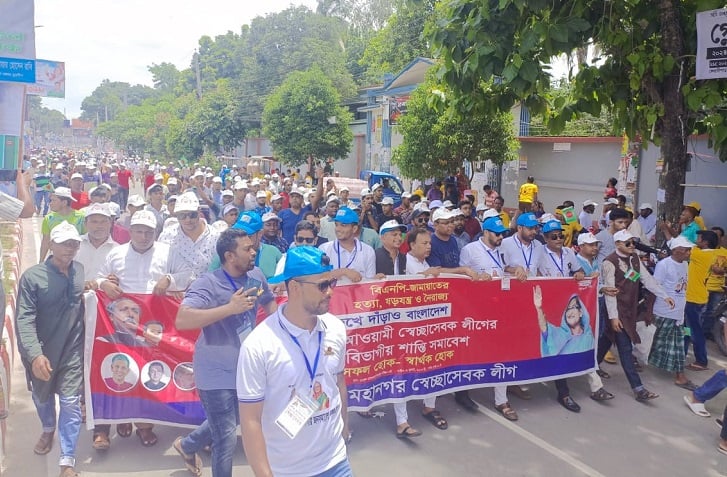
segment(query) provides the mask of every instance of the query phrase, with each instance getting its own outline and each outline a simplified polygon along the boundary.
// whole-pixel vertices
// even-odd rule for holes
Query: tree
[[[440,4],[436,25],[427,32],[441,61],[440,77],[453,87],[463,111],[506,110],[520,100],[535,114],[543,116],[553,131],[562,130],[566,122],[579,119],[584,112],[597,117],[604,108],[612,112],[616,126],[633,138],[640,137],[661,147],[664,163],[660,184],[667,194],[663,212],[674,221],[681,211],[686,173],[688,135],[705,131],[723,160],[727,158],[727,125],[722,112],[727,84],[724,80],[697,81],[694,77],[696,42],[696,12],[724,6],[716,0],[633,0],[622,2],[603,0],[496,0],[484,1],[452,0]],[[570,75],[574,92],[570,98],[548,101],[551,82],[548,65],[552,58],[593,44],[597,45],[603,56],[591,64],[580,64],[577,73]]]
[[[332,81],[315,65],[311,70],[303,72],[293,72],[267,99],[263,114],[263,133],[270,139],[276,156],[288,165],[295,166],[303,164],[309,157],[315,159],[340,158],[348,154],[353,139],[353,135],[348,125],[352,118],[351,112],[340,106],[340,96],[334,87]]]
[[[448,99],[451,95],[451,90],[431,77],[415,89],[407,103],[407,112],[399,118],[398,127],[403,136],[403,143],[394,150],[392,159],[404,177],[422,179],[430,177],[441,177],[455,174],[465,161],[481,161],[490,160],[498,165],[516,158],[515,152],[519,146],[512,129],[512,116],[508,113],[465,115],[457,114],[455,103]]]
[[[81,106],[82,114],[83,119],[95,121],[98,123],[114,119],[118,113],[132,105],[139,105],[145,100],[158,94],[154,89],[141,85],[136,85],[132,86],[128,83],[122,82],[115,82],[105,79],[93,92],[92,94],[84,99]]]
[[[160,64],[153,64],[147,67],[148,71],[152,74],[153,80],[154,88],[163,92],[164,93],[168,93],[172,92],[179,82],[181,74],[173,63],[163,62]]]

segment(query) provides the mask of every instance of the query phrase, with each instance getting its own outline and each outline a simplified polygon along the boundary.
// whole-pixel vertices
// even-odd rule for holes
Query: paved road
[[[686,391],[672,385],[669,375],[648,368],[641,374],[646,386],[662,396],[646,405],[634,400],[619,366],[604,365],[613,378],[603,381],[616,398],[602,405],[588,399],[588,387],[584,377],[570,379],[572,393],[583,409],[579,415],[568,412],[555,403],[553,384],[538,384],[531,386],[534,397],[531,401],[511,400],[521,419],[515,423],[507,422],[492,409],[493,392],[488,389],[473,390],[472,395],[481,405],[479,413],[471,413],[458,409],[451,396],[440,397],[438,406],[451,425],[447,431],[437,430],[419,416],[419,402],[409,404],[410,423],[425,432],[415,440],[398,440],[394,434],[395,424],[392,406],[382,406],[383,418],[367,420],[351,415],[354,438],[349,448],[350,459],[357,477],[392,476],[408,477],[481,476],[610,476],[635,475],[639,477],[662,476],[727,476],[727,457],[716,451],[718,431],[713,419],[700,418],[691,413],[681,400]],[[159,443],[153,448],[143,448],[135,436],[125,440],[113,435],[111,450],[103,455],[91,449],[91,431],[83,431],[78,448],[78,469],[84,477],[119,476],[154,477],[188,475],[170,444],[185,430],[157,425]],[[16,359],[7,440],[6,477],[41,477],[57,475],[58,446],[47,456],[34,456],[32,448],[41,431],[29,394],[25,389],[22,367]],[[23,262],[26,266],[37,259],[37,243],[30,239],[39,226],[37,218],[24,221],[26,241]],[[253,476],[241,448],[235,458],[235,476]],[[727,401],[727,392],[706,405],[713,416],[720,415]],[[727,360],[711,348],[710,368],[714,370],[727,365]],[[712,372],[687,372],[693,381],[702,383]],[[210,456],[202,456],[208,466]],[[203,475],[211,476],[207,466]]]

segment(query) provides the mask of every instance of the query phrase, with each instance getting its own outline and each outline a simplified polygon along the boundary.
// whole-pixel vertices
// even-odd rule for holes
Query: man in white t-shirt
[[[360,227],[358,214],[347,207],[341,207],[336,214],[334,220],[336,240],[323,243],[319,248],[330,257],[334,278],[338,279],[345,283],[359,282],[363,279],[373,279],[376,273],[376,261],[374,249],[356,238],[358,228]]]
[[[688,379],[684,372],[686,357],[684,351],[684,335],[683,328],[686,299],[686,289],[688,273],[688,261],[692,249],[695,245],[683,236],[678,236],[669,241],[668,245],[671,251],[671,255],[657,263],[653,277],[662,287],[674,302],[674,306],[670,306],[663,298],[657,298],[654,304],[653,312],[655,316],[656,330],[649,355],[648,362],[653,366],[675,374],[674,384],[688,390],[693,391],[697,386]]]
[[[288,302],[254,329],[242,344],[238,361],[237,388],[243,444],[246,456],[256,476],[288,476],[349,477],[353,475],[347,457],[345,440],[349,435],[347,420],[347,390],[344,375],[346,348],[346,329],[342,322],[328,311],[333,289],[336,284],[329,258],[320,250],[309,246],[297,246],[288,251],[284,272],[271,278],[270,283],[285,283],[288,294]]]
[[[593,229],[597,228],[597,221],[594,221],[595,208],[598,204],[590,199],[583,202],[582,210],[579,215],[579,224],[583,227],[587,229]]]

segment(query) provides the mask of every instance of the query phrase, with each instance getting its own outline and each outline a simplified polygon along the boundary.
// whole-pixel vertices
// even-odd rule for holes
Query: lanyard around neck
[[[310,377],[310,388],[312,389],[315,378],[316,373],[319,362],[321,345],[322,339],[322,331],[318,331],[318,344],[316,354],[314,359],[313,366],[311,366],[306,354],[301,345],[298,339],[292,334],[288,330],[282,322],[279,316],[278,320],[280,325],[282,329],[286,331],[292,340],[298,347],[300,349],[303,356],[308,373]]]

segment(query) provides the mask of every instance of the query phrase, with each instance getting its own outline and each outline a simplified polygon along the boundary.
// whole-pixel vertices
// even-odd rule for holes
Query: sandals
[[[698,387],[696,384],[689,380],[683,383],[675,382],[674,381],[675,386],[691,391],[694,391]]]
[[[141,442],[144,447],[150,447],[156,444],[158,439],[155,433],[150,429],[140,429],[136,428],[136,434],[139,438]]]
[[[598,376],[604,379],[610,379],[610,374],[600,368],[596,371],[596,372]]]
[[[189,472],[197,477],[201,476],[202,472],[202,466],[203,466],[201,457],[197,454],[189,455],[185,453],[182,449],[181,444],[182,438],[181,436],[176,438],[173,444],[173,448],[176,450],[183,459],[186,467]]]
[[[616,364],[617,362],[615,355],[609,350],[610,351],[607,351],[603,359],[606,363],[611,364]]]
[[[417,437],[422,435],[422,432],[408,425],[401,431],[397,431],[396,433],[396,437],[400,439]]]
[[[694,362],[685,366],[685,368],[694,371],[704,371],[710,369],[706,366]]]
[[[131,423],[127,423],[123,424],[117,424],[116,426],[116,430],[118,435],[123,438],[128,438],[132,433],[133,428]]]
[[[74,467],[68,466],[61,466],[60,471],[59,477],[77,477],[80,475],[75,471]]]
[[[704,403],[698,402],[693,402],[690,396],[686,394],[683,398],[685,403],[693,413],[701,417],[709,418],[712,415],[705,409]]]
[[[639,391],[635,393],[635,399],[640,402],[643,402],[654,399],[659,397],[659,395],[650,391],[645,388],[644,388]]]
[[[427,413],[422,413],[422,416],[436,427],[441,430],[445,430],[448,428],[448,424],[446,420],[442,416],[440,412],[436,410],[434,410]]]
[[[93,449],[101,451],[110,449],[110,442],[109,437],[106,433],[98,432],[93,434],[93,441],[92,445]]]
[[[495,408],[499,413],[509,421],[518,421],[518,416],[515,410],[510,406],[509,402],[500,405],[496,405]]]
[[[613,394],[605,390],[605,388],[601,387],[601,388],[594,392],[590,395],[591,399],[595,401],[604,401],[609,400],[614,398]]]
[[[54,436],[54,432],[43,432],[37,442],[33,450],[35,454],[40,455],[44,455],[48,454],[51,450],[53,445]]]

